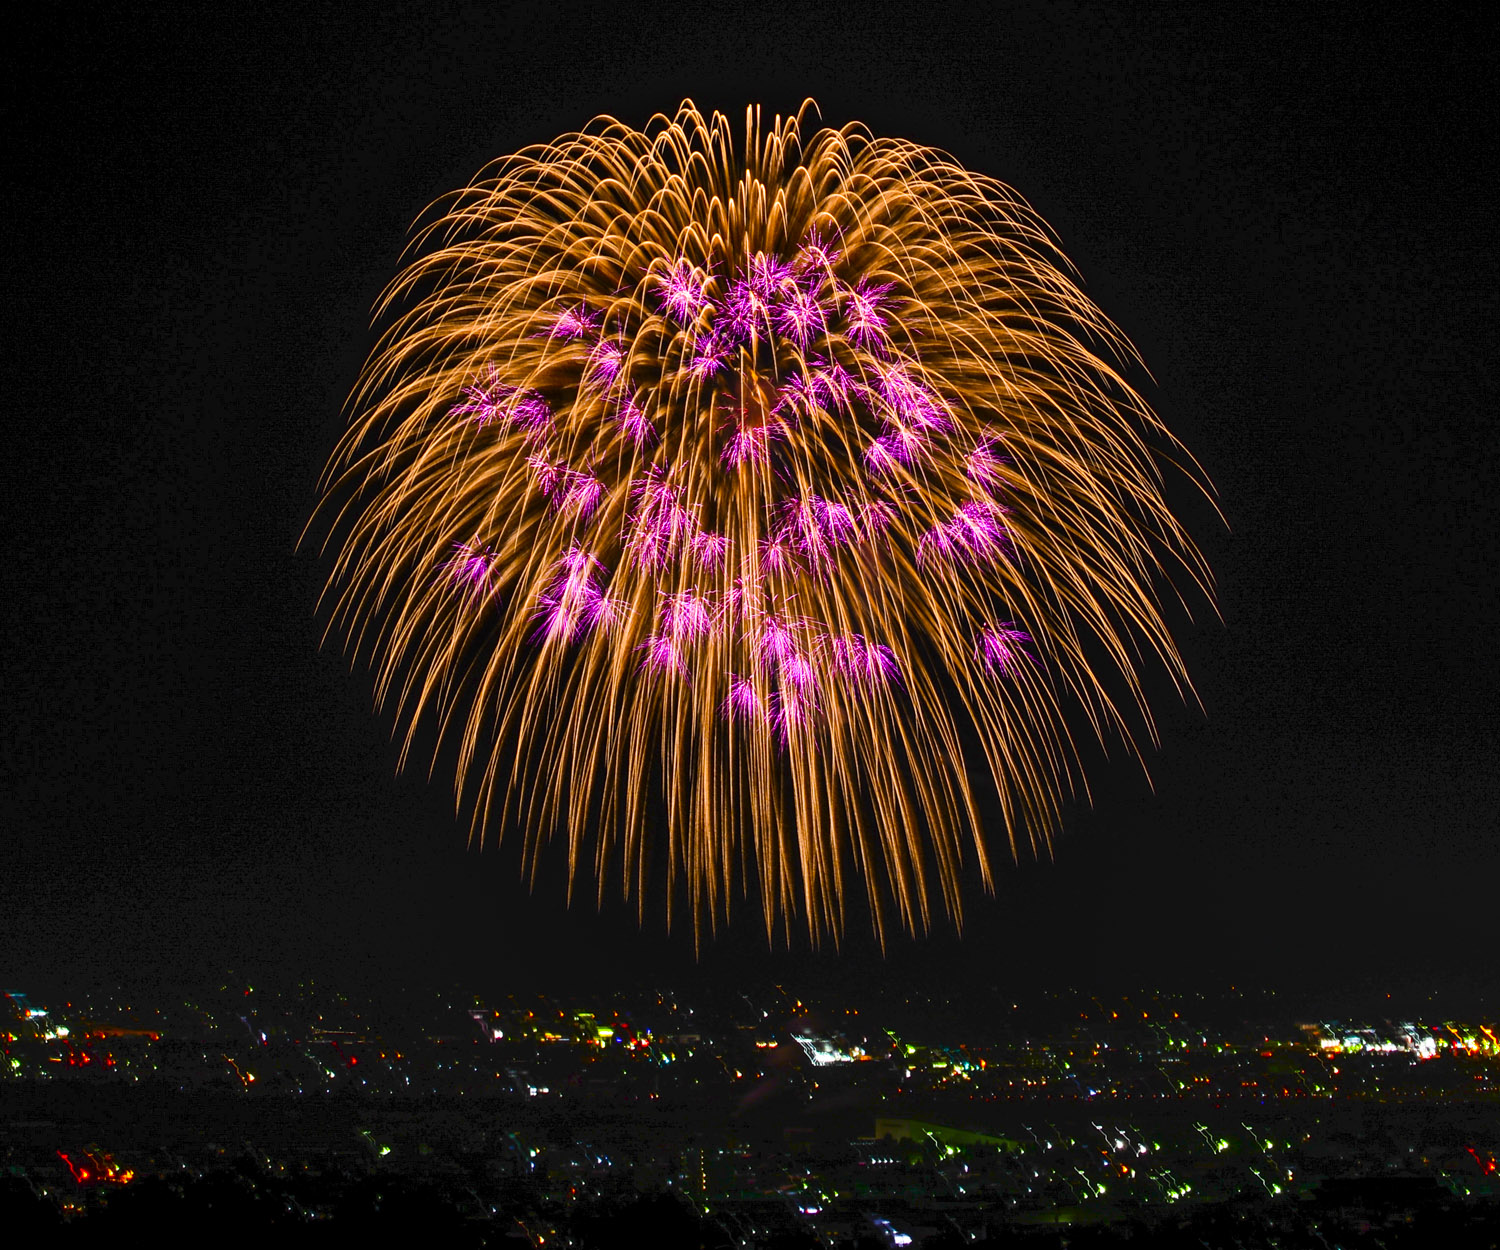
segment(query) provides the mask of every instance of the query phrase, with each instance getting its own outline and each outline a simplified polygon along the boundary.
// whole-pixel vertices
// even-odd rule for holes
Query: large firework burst
[[[566,836],[572,874],[592,864],[600,896],[615,873],[643,908],[651,853],[666,854],[668,920],[684,879],[695,931],[717,923],[743,893],[759,898],[768,932],[800,913],[813,937],[841,931],[849,883],[861,882],[882,940],[891,907],[907,930],[925,930],[939,898],[957,921],[964,859],[992,878],[980,817],[985,763],[1012,852],[1050,839],[1061,801],[1081,780],[1065,714],[1076,706],[1102,740],[1150,724],[1138,672],[1151,656],[1186,690],[1186,673],[1159,606],[1165,563],[1208,588],[1203,560],[1164,504],[1157,460],[1177,447],[1116,366],[1132,357],[1122,337],[1070,279],[1046,228],[1012,191],[933,150],[850,126],[802,135],[810,104],[766,129],[750,109],[741,143],[721,113],[705,119],[689,102],[639,131],[609,119],[499,162],[437,206],[376,312],[386,327],[350,400],[356,415],[323,480],[337,557],[327,591],[334,627],[376,665],[378,700],[394,705],[407,752],[426,719],[458,744],[456,801],[472,803],[474,833],[520,826],[531,868],[552,836]]]

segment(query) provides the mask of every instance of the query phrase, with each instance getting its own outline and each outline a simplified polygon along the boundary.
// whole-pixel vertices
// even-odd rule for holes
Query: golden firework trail
[[[352,654],[371,658],[380,706],[395,708],[404,766],[421,723],[458,744],[455,801],[472,804],[472,836],[519,826],[531,874],[551,838],[566,837],[570,883],[591,864],[600,900],[615,873],[643,915],[652,854],[667,858],[666,918],[685,892],[696,936],[727,919],[735,899],[757,898],[769,936],[801,915],[813,940],[842,932],[848,891],[863,888],[881,942],[891,921],[924,932],[940,903],[958,923],[962,865],[972,857],[989,887],[994,869],[979,816],[991,780],[1011,852],[1049,844],[1063,798],[1083,782],[1066,714],[1076,707],[1101,741],[1151,724],[1139,675],[1148,660],[1191,691],[1158,595],[1169,566],[1211,593],[1206,564],[1164,502],[1158,457],[1181,459],[1191,481],[1204,480],[1120,370],[1135,359],[1123,337],[1071,279],[1047,228],[1013,191],[932,149],[849,126],[804,134],[812,101],[766,128],[751,108],[741,141],[724,115],[703,116],[690,102],[638,130],[611,119],[499,161],[432,209],[375,313],[384,329],[351,397],[352,422],[325,471],[321,509],[336,557],[323,600]]]

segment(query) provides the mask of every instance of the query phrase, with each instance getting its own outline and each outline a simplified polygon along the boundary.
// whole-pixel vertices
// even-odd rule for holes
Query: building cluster
[[[3,1165],[11,1187],[73,1219],[101,1220],[145,1180],[186,1192],[228,1171],[285,1219],[311,1224],[339,1217],[356,1195],[420,1183],[493,1244],[590,1245],[590,1219],[668,1197],[725,1245],[971,1245],[1004,1229],[1171,1218],[1237,1203],[1267,1203],[1287,1219],[1350,1184],[1396,1184],[1432,1203],[1500,1200],[1500,1047],[1493,1022],[1449,1019],[1283,1020],[1264,1002],[1235,1016],[1190,997],[1146,993],[1117,1001],[1059,992],[1033,1003],[890,995],[857,1004],[814,1002],[778,985],[682,997],[664,989],[577,999],[427,991],[377,1003],[313,983],[274,987],[233,981],[199,994],[150,1001],[120,990],[43,1000],[12,989],[0,1005]]]

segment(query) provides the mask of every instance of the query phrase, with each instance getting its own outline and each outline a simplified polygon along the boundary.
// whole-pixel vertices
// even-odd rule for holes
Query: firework
[[[799,916],[813,938],[842,931],[848,890],[864,889],[881,940],[890,921],[920,932],[940,907],[958,920],[963,864],[993,874],[979,810],[993,810],[1013,853],[1048,844],[1062,800],[1081,783],[1068,716],[1080,716],[1101,739],[1151,729],[1139,672],[1148,659],[1190,689],[1158,592],[1173,568],[1208,591],[1208,570],[1164,502],[1158,457],[1186,458],[1121,372],[1131,349],[1069,277],[1047,229],[1012,191],[933,150],[851,127],[810,130],[811,103],[766,128],[750,109],[744,133],[688,104],[638,130],[610,120],[499,162],[434,209],[376,312],[384,330],[350,401],[355,416],[323,481],[335,562],[326,594],[332,623],[375,667],[378,700],[395,708],[404,766],[420,723],[457,745],[455,793],[477,836],[519,828],[532,873],[548,840],[566,838],[571,882],[591,869],[600,897],[613,879],[644,909],[652,856],[665,858],[667,921],[685,896],[697,934],[754,897],[770,935]]]

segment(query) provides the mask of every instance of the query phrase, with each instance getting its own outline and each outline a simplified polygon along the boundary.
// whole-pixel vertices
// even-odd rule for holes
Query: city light
[[[563,1003],[543,994],[482,1001],[447,994],[406,1015],[332,991],[260,985],[251,1008],[241,987],[156,1006],[107,995],[39,1008],[11,994],[0,1079],[86,1094],[78,1106],[107,1107],[118,1090],[153,1090],[185,1108],[242,1099],[284,1129],[259,1131],[253,1149],[206,1121],[171,1183],[213,1174],[248,1149],[257,1187],[339,1169],[386,1179],[466,1175],[476,1157],[509,1188],[471,1198],[445,1181],[447,1201],[500,1212],[520,1185],[551,1223],[517,1212],[533,1244],[579,1245],[567,1221],[648,1183],[666,1189],[745,1248],[792,1222],[826,1245],[874,1232],[881,1244],[921,1247],[939,1225],[968,1211],[974,1241],[987,1219],[1018,1227],[1086,1209],[1103,1222],[1199,1211],[1235,1198],[1274,1204],[1258,1218],[1301,1228],[1332,1178],[1360,1172],[1425,1178],[1456,1200],[1500,1199],[1500,1137],[1464,1117],[1500,1095],[1500,1052],[1493,1023],[1464,1019],[1377,1019],[1227,1026],[1197,1021],[1176,996],[1137,994],[1129,1007],[1066,1011],[1067,994],[1048,995],[1028,1014],[1010,1006],[951,1035],[915,994],[832,1006],[774,987],[694,1004],[679,992],[621,993]],[[160,1147],[118,1116],[85,1130],[40,1116],[12,1134],[11,1159],[68,1219],[91,1212],[107,1193],[162,1170]],[[298,1125],[310,1100],[340,1092],[328,1105],[361,1117],[345,1143],[311,1141]],[[708,1113],[731,1125],[766,1114],[776,1133],[761,1140],[688,1128]],[[1419,1126],[1446,1116],[1466,1143],[1450,1150]],[[857,1108],[863,1126],[833,1131],[823,1107]],[[1391,1128],[1378,1140],[1358,1134],[1366,1107]],[[288,1210],[323,1219],[305,1203],[288,1197]],[[904,1020],[899,1034],[881,1023],[893,1011]]]

